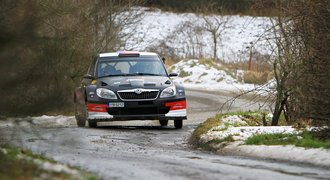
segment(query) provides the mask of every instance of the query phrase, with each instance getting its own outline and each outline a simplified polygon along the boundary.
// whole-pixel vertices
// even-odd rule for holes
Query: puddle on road
[[[203,159],[201,157],[193,156],[189,156],[184,158],[193,159]]]
[[[104,136],[100,136],[100,138],[111,140],[123,141],[127,141],[131,139],[132,138],[117,138],[110,135],[102,135]]]
[[[87,136],[90,140],[90,142],[100,144],[109,144],[121,142],[126,142],[130,140],[132,139],[130,138],[121,138],[123,137],[119,138],[113,137],[113,135],[102,135],[104,136],[96,135],[87,135]]]
[[[40,138],[30,138],[32,139],[27,139],[28,142],[43,141],[47,140],[48,139]]]

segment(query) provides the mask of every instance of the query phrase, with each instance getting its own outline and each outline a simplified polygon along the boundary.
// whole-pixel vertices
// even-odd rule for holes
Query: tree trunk
[[[213,48],[213,57],[214,61],[217,61],[218,57],[217,59],[217,37],[216,32],[212,32],[213,40],[214,47]]]

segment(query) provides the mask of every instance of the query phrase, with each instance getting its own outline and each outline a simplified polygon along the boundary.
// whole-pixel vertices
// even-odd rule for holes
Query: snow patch
[[[35,117],[13,118],[15,117],[5,118],[0,120],[0,127],[11,127],[19,125],[19,126],[24,127],[36,126],[47,127],[71,127],[76,126],[76,121],[74,116],[62,116],[64,115],[52,116],[51,116],[44,115]]]
[[[215,131],[216,128],[209,131],[206,134],[202,136],[203,141],[206,142],[210,141],[214,139],[224,139],[229,136],[234,136],[234,139],[237,140],[243,141],[254,135],[259,134],[275,134],[279,133],[292,134],[298,133],[295,129],[290,126],[254,126],[256,127],[248,126],[244,126],[240,127],[228,127],[228,129],[221,131]]]
[[[194,59],[188,60],[182,60],[168,68],[173,72],[179,73],[183,77],[174,78],[173,81],[177,83],[183,84],[187,88],[197,89],[214,90],[220,90],[234,92],[240,92],[252,90],[260,86],[252,84],[241,83],[235,78],[231,75],[227,73],[223,67],[219,64],[209,65],[211,64],[202,63],[198,60]]]
[[[17,157],[17,158],[22,159],[29,160],[27,161],[32,161],[43,169],[49,171],[60,173],[62,172],[73,175],[79,175],[79,172],[77,170],[69,168],[67,165],[55,163],[51,163],[47,161],[42,160],[33,158],[22,154],[18,154]]]
[[[222,152],[231,153],[236,153],[237,155],[241,155],[255,157],[281,160],[298,162],[303,163],[308,163],[320,166],[330,167],[330,151],[325,149],[308,149],[294,146],[290,145],[286,146],[282,146],[250,145],[242,145],[238,143],[231,143],[222,149]]]
[[[229,136],[233,136],[234,142],[228,142],[225,146],[221,148],[221,152],[239,155],[249,156],[263,158],[277,159],[282,160],[299,162],[312,164],[326,167],[330,167],[330,150],[320,148],[316,149],[307,149],[302,147],[298,147],[291,145],[286,146],[276,145],[245,145],[244,142],[247,138],[257,134],[274,134],[278,133],[285,134],[296,134],[300,132],[290,126],[247,126],[235,127],[232,125],[239,124],[243,124],[245,123],[239,116],[235,115],[221,119],[222,124],[219,126],[213,128],[206,133],[201,136],[201,142],[208,142],[215,139],[224,139]],[[230,124],[226,126],[225,123]]]
[[[241,119],[238,115],[232,115],[234,116],[229,116],[225,118],[222,119],[223,124],[224,123],[227,123],[233,125],[238,124],[243,125],[247,125],[247,123]]]
[[[242,143],[244,143],[243,141],[254,135],[259,134],[275,134],[279,133],[292,134],[298,133],[298,131],[290,126],[246,126],[247,124],[240,116],[236,115],[232,115],[221,119],[221,125],[213,128],[209,130],[206,134],[202,135],[201,138],[202,142],[207,142],[216,139],[224,139],[230,136],[231,136],[235,139],[233,140],[238,140]],[[235,126],[240,126],[238,127],[233,127]]]
[[[44,116],[36,117],[32,117],[32,123],[37,125],[41,125],[62,126],[71,126],[74,122],[75,124],[75,117],[73,116],[65,116],[61,115],[57,116],[52,116],[42,115]]]

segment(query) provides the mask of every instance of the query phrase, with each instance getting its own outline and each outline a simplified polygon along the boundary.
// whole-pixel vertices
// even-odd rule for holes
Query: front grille
[[[157,91],[148,91],[142,92],[139,94],[138,94],[134,92],[118,92],[119,97],[123,100],[149,100],[156,99],[159,93],[158,89]]]

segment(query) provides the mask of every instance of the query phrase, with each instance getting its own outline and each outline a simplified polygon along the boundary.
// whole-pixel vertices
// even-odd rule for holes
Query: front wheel
[[[87,107],[79,107],[79,106],[76,102],[75,104],[75,117],[77,124],[78,127],[85,127],[87,118]]]
[[[174,120],[174,123],[175,129],[181,129],[183,125],[183,120]]]

